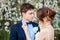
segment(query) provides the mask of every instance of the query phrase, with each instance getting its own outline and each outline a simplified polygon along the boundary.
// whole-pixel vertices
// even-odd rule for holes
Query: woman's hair
[[[43,21],[43,18],[48,17],[49,17],[48,21],[49,19],[53,20],[56,13],[55,11],[47,7],[43,7],[45,8],[39,8],[41,9],[37,10],[37,16],[39,20]]]

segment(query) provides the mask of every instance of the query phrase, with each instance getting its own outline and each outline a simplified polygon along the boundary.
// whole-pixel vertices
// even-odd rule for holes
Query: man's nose
[[[32,14],[32,17],[34,17],[34,14]]]

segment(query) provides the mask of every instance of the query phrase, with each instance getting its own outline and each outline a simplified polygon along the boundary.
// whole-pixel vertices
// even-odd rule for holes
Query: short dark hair
[[[53,20],[56,13],[55,11],[47,7],[43,7],[45,8],[40,8],[37,12],[37,16],[39,20],[43,21],[43,18],[48,16],[51,20]]]
[[[26,13],[28,10],[33,9],[34,9],[34,6],[28,3],[23,3],[20,8],[21,14],[22,12]]]

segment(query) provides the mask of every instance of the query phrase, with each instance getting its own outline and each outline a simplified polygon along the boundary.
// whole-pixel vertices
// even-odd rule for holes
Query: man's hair
[[[43,7],[45,8],[40,8],[37,12],[37,16],[39,20],[43,21],[43,18],[48,16],[51,20],[53,20],[56,13],[55,11],[47,7]],[[49,19],[48,18],[48,20],[49,20]]]
[[[20,8],[21,14],[24,12],[25,13],[29,10],[34,9],[34,6],[28,3],[23,3]]]

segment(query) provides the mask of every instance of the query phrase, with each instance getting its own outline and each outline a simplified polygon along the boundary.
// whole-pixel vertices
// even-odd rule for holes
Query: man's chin
[[[34,20],[29,20],[32,21]]]

